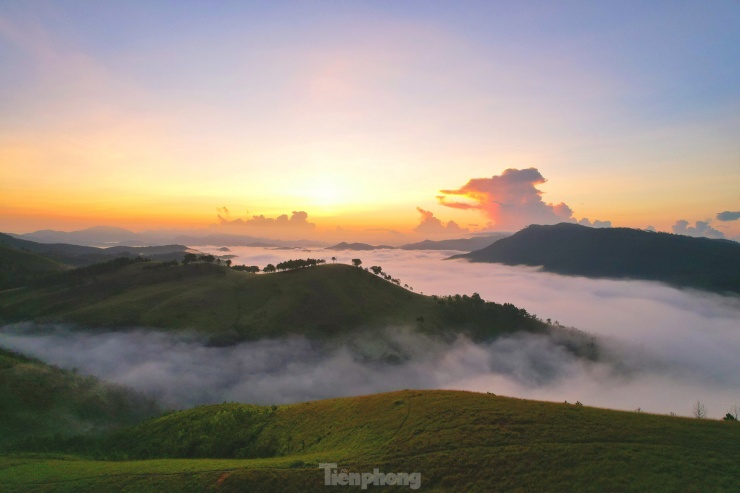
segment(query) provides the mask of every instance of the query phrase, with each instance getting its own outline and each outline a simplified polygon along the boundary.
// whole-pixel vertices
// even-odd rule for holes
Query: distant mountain
[[[665,233],[658,233],[626,228],[594,228],[568,223],[549,226],[532,225],[483,249],[451,258],[463,258],[475,262],[492,262],[514,265],[542,266],[545,271],[561,274],[601,278],[624,278],[659,281],[681,287],[688,287],[713,291],[740,293],[740,244],[727,240],[696,238]]]
[[[122,228],[102,226],[98,226],[82,230],[69,232],[50,230],[42,230],[30,233],[8,235],[15,238],[40,243],[52,244],[59,243],[99,247],[122,246],[154,246],[173,243],[195,246],[215,245],[269,247],[277,246],[294,247],[327,246],[326,242],[310,240],[278,240],[260,237],[245,235],[210,233],[206,230],[198,230],[189,232],[166,230],[154,230],[137,233]]]
[[[339,251],[344,250],[367,251],[371,250],[384,249],[395,249],[395,247],[384,245],[380,245],[376,246],[368,244],[362,243],[350,243],[342,242],[340,243],[326,248],[326,249]]]
[[[437,241],[429,240],[425,240],[421,242],[408,244],[399,247],[400,249],[409,250],[447,250],[472,251],[482,249],[503,238],[511,236],[511,233],[496,233],[491,235],[468,238],[441,240]]]
[[[98,246],[102,247],[105,246],[125,244],[131,246],[140,246],[147,243],[140,238],[139,234],[122,228],[102,226],[97,226],[81,230],[69,232],[50,230],[43,230],[15,236],[22,239],[43,243],[66,243],[78,245]]]
[[[173,260],[181,260],[189,248],[184,245],[170,245],[147,247],[139,247],[119,246],[107,248],[102,248],[62,243],[42,243],[26,240],[0,233],[0,245],[10,249],[39,255],[70,266],[79,267],[86,266],[120,257],[130,257],[145,256],[151,259],[164,261]],[[9,258],[10,252],[4,252],[4,258]]]

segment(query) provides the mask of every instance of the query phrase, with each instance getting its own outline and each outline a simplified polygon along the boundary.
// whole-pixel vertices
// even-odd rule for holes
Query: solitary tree
[[[707,411],[704,405],[699,401],[697,401],[694,405],[692,409],[692,413],[694,417],[698,419],[702,419],[706,418],[707,414]]]
[[[268,264],[263,268],[263,272],[268,273],[276,272],[275,271],[276,269],[274,265],[272,264]]]
[[[362,263],[361,259],[351,259],[352,263],[355,267],[359,267]]]
[[[227,259],[226,262],[225,261],[227,267],[231,267],[232,263],[232,260],[231,259]]]
[[[333,256],[331,257],[332,263],[335,263],[337,259],[335,258],[337,257]]]
[[[197,255],[192,253],[186,253],[183,258],[183,264],[186,264],[197,261]]]

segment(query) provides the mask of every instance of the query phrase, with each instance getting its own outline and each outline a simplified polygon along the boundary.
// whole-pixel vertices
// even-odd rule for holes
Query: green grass
[[[70,269],[70,267],[61,263],[37,254],[0,245],[0,290],[22,286],[52,274],[59,273]]]
[[[34,436],[55,434],[66,436],[103,430],[113,427],[133,424],[160,412],[154,402],[124,387],[102,382],[93,377],[79,375],[73,371],[63,370],[0,348],[0,447],[13,441]]]
[[[5,291],[0,299],[0,322],[31,320],[42,322],[72,322],[84,327],[120,327],[143,326],[170,329],[194,329],[208,334],[218,343],[227,344],[243,340],[299,334],[314,338],[334,337],[355,330],[395,326],[415,327],[430,333],[440,333],[451,327],[469,332],[477,339],[489,338],[501,333],[519,330],[545,330],[545,325],[524,311],[510,305],[499,305],[469,298],[443,300],[417,294],[397,286],[361,269],[343,265],[325,265],[266,275],[257,275],[234,271],[225,267],[202,263],[168,266],[152,262],[126,266],[111,272],[87,275],[61,276],[56,284]]]
[[[98,441],[98,454],[128,454],[130,460],[99,460],[61,455],[48,457],[8,456],[0,460],[0,491],[326,491],[318,462],[336,462],[349,471],[421,472],[424,491],[735,491],[740,481],[740,464],[737,460],[740,427],[737,423],[701,420],[606,410],[581,406],[522,400],[475,393],[450,391],[403,391],[362,397],[334,399],[271,408],[234,404],[201,407],[153,419]],[[227,457],[240,451],[242,446],[248,448],[254,458],[239,460]],[[75,450],[59,450],[56,454],[83,453]],[[205,458],[180,458],[199,454]]]

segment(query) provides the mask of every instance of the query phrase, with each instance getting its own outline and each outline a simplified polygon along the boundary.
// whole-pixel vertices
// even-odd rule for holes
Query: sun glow
[[[301,204],[305,204],[305,207],[314,210],[320,210],[324,212],[336,212],[344,209],[352,199],[351,186],[342,182],[339,178],[325,175],[318,177],[311,177],[300,183],[296,183],[289,192],[299,199]]]

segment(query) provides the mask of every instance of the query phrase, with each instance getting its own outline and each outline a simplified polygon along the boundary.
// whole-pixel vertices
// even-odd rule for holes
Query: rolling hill
[[[80,375],[75,372],[47,365],[40,361],[0,348],[0,446],[29,436],[54,435],[66,436],[103,430],[113,427],[132,424],[161,412],[155,403],[127,388],[102,382],[93,377]]]
[[[15,249],[0,245],[0,290],[22,286],[54,274],[70,269],[69,266],[45,257],[29,252]]]
[[[510,265],[542,266],[543,270],[559,274],[583,276],[597,278],[633,279],[659,281],[680,287],[686,287],[719,292],[740,293],[740,243],[727,240],[696,238],[665,233],[658,233],[626,228],[592,228],[575,224],[562,223],[550,226],[532,225],[481,250],[453,257],[466,259],[473,262],[492,262]]]
[[[213,343],[228,344],[240,341],[297,334],[317,339],[329,338],[358,330],[365,331],[390,327],[414,327],[426,333],[441,335],[465,332],[477,341],[520,330],[539,332],[553,330],[533,315],[512,305],[485,302],[476,296],[430,297],[414,293],[359,268],[339,264],[323,265],[270,274],[255,275],[208,263],[180,265],[152,262],[135,262],[126,260],[71,271],[41,285],[24,287],[4,292],[0,300],[0,323],[30,320],[41,322],[69,322],[85,327],[109,328],[150,327],[169,329],[195,329],[209,336]]]
[[[301,491],[325,491],[323,463],[337,464],[338,472],[420,473],[420,491],[733,491],[740,480],[740,466],[736,460],[740,429],[737,422],[713,421],[605,410],[575,404],[540,402],[459,391],[407,391],[268,407],[237,404],[206,406],[161,416],[123,430],[94,438],[40,440],[14,450],[54,455],[37,457],[9,456],[0,459],[0,488],[4,491]],[[410,484],[388,490],[409,491]]]

